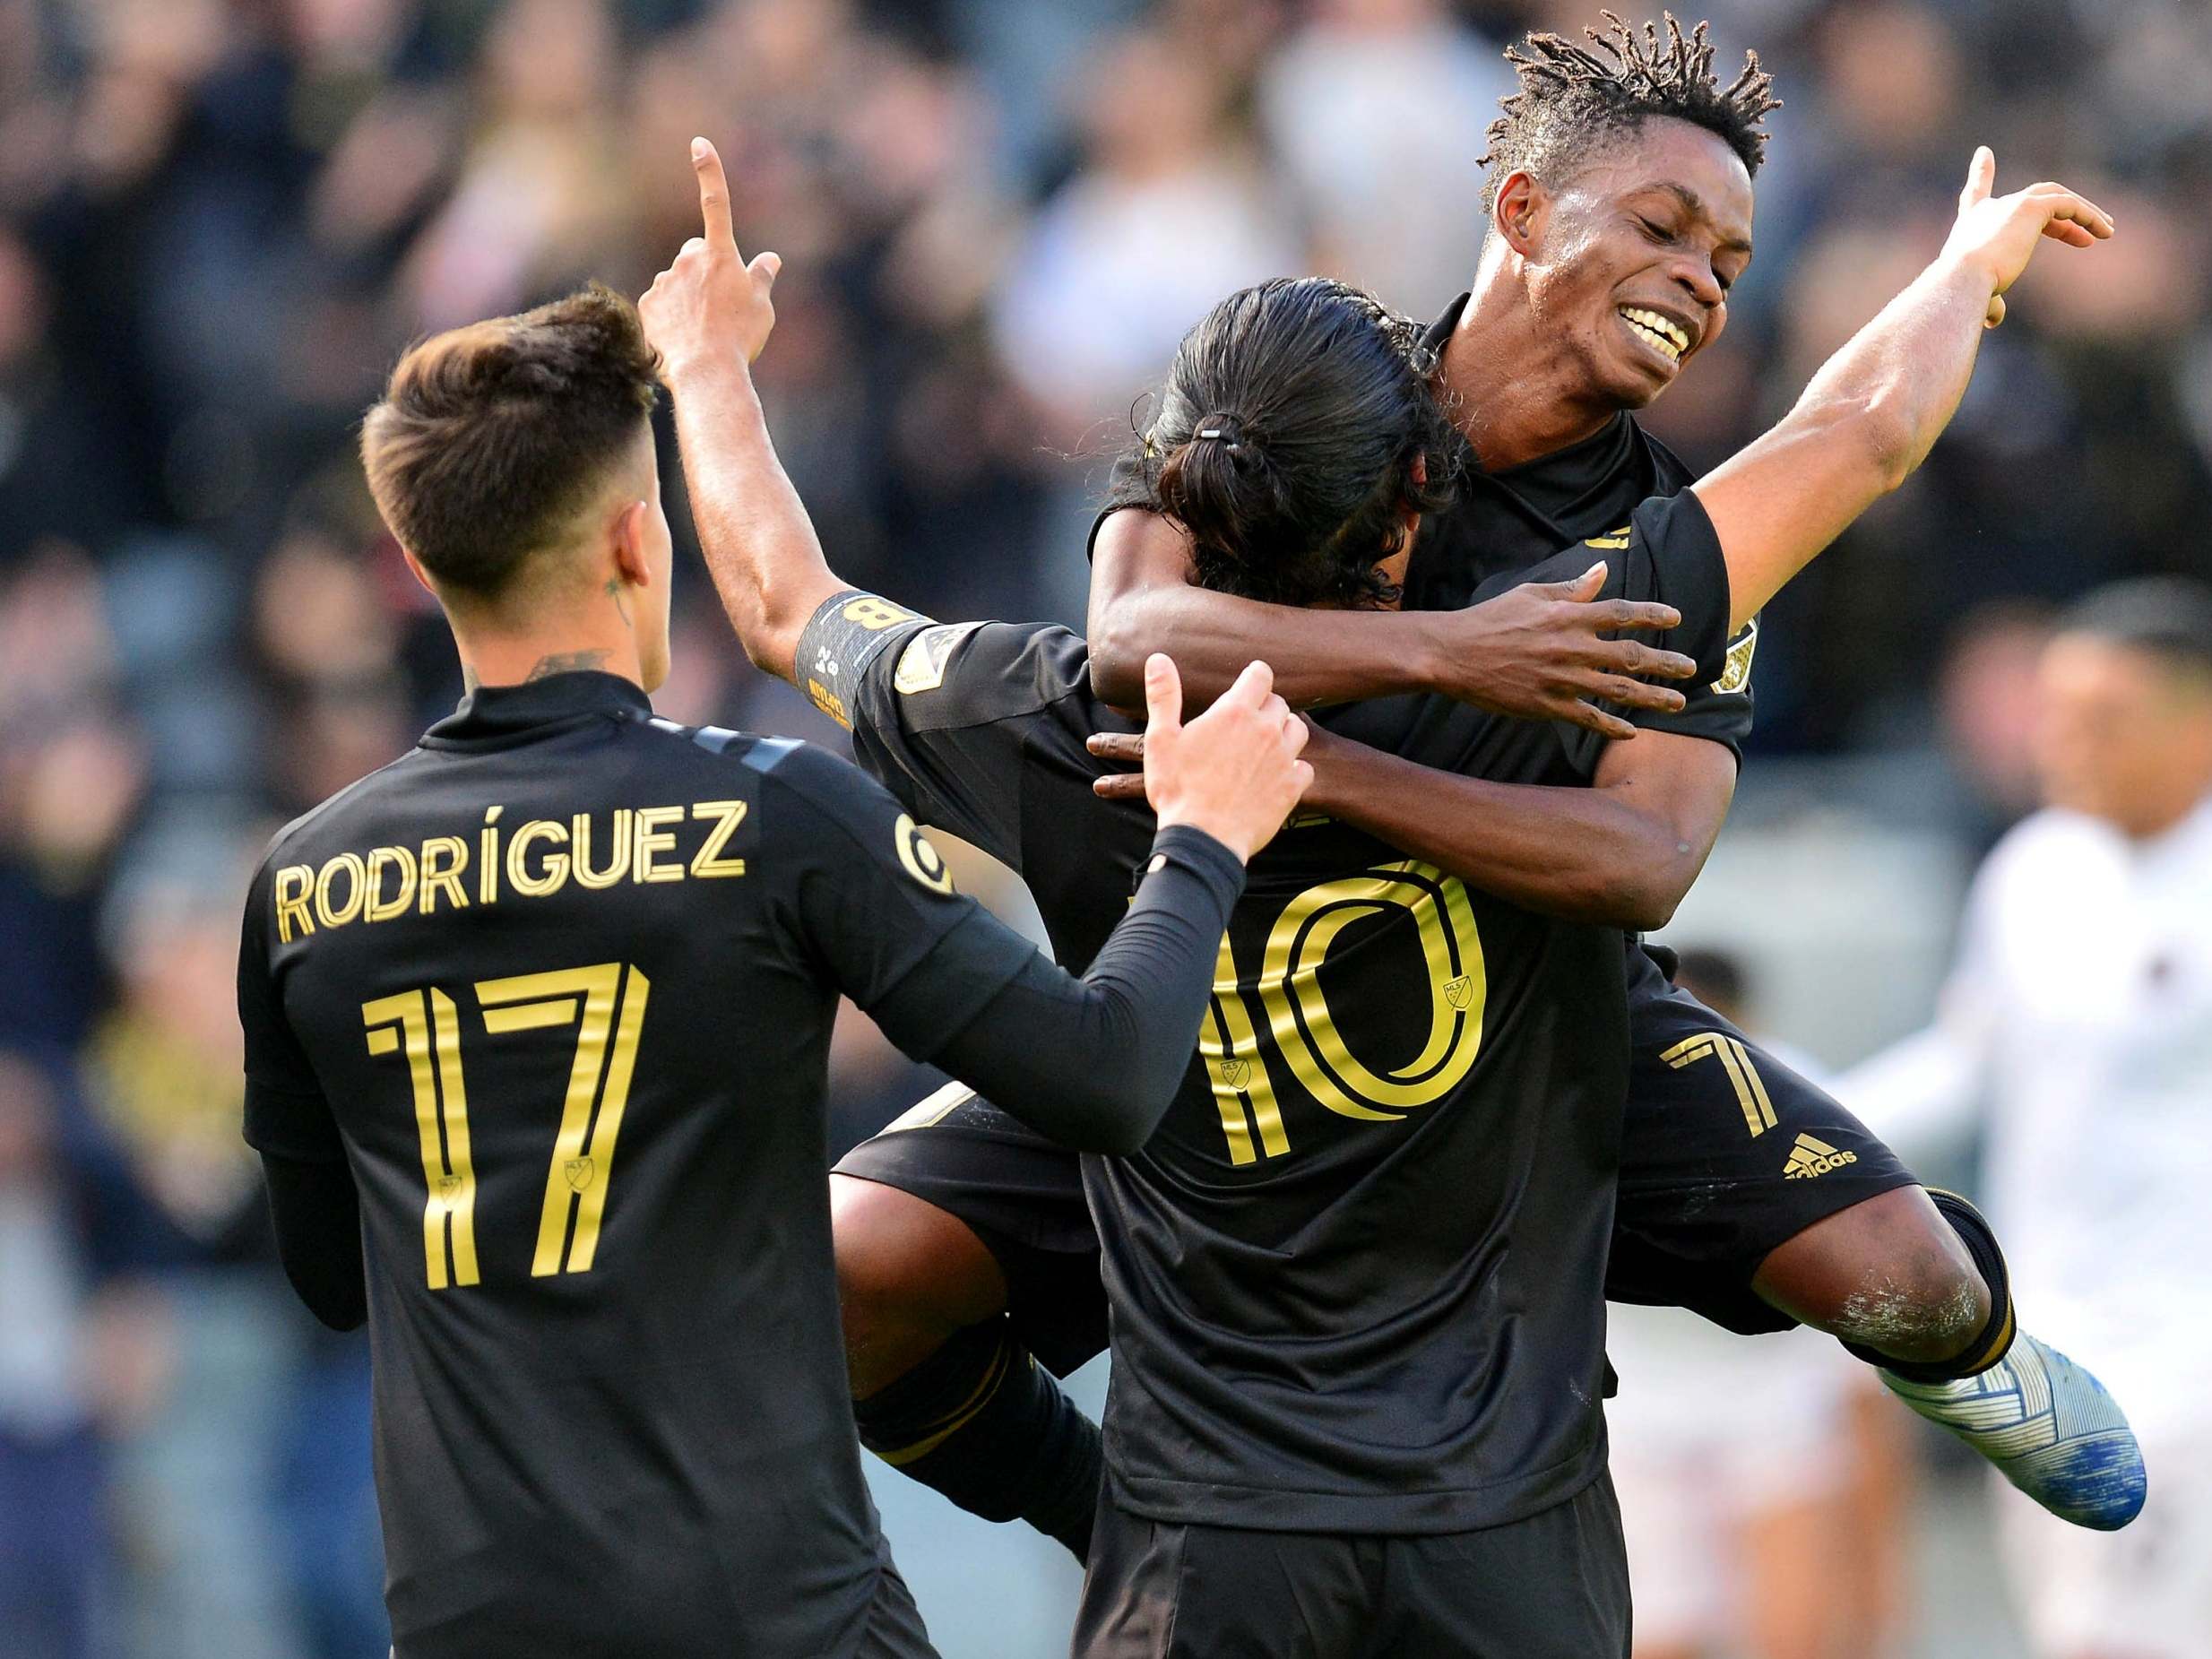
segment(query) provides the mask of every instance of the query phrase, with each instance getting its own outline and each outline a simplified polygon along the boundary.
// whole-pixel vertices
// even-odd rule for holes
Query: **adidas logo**
[[[1807,1134],[1800,1134],[1788,1156],[1784,1171],[1785,1179],[1813,1179],[1858,1161],[1856,1153],[1845,1150],[1842,1151]]]

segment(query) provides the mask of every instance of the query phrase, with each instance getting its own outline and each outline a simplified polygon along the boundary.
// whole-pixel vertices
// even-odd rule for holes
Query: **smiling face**
[[[1726,323],[1726,291],[1750,263],[1753,201],[1750,173],[1723,138],[1689,121],[1654,116],[1597,150],[1552,190],[1519,173],[1501,182],[1498,210],[1501,222],[1525,213],[1524,282],[1531,307],[1547,336],[1561,343],[1586,380],[1585,396],[1621,409],[1642,409],[1668,387],[1689,360],[1718,338]]]

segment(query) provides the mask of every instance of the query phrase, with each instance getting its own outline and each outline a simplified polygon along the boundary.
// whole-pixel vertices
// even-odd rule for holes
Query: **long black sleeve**
[[[1243,889],[1244,868],[1228,848],[1200,831],[1177,825],[1159,832],[1137,897],[1080,981],[1037,955],[937,1052],[936,1062],[1047,1136],[1080,1150],[1125,1154],[1142,1146],[1157,1127],[1192,1058],[1231,907]]]
[[[1151,1138],[1194,1054],[1231,909],[1243,890],[1242,864],[1222,842],[1187,825],[1163,829],[1154,840],[1136,897],[1081,981],[1041,956],[1032,943],[955,890],[944,860],[892,795],[851,765],[803,744],[759,741],[744,763],[762,775],[760,867],[789,883],[789,944],[799,960],[851,997],[909,1057],[935,1063],[1024,1115],[1041,1132],[1077,1149],[1126,1154]]]
[[[366,1321],[366,1291],[358,1196],[350,1167],[345,1162],[311,1162],[264,1153],[263,1162],[280,1257],[292,1287],[316,1318],[332,1328],[349,1332]]]

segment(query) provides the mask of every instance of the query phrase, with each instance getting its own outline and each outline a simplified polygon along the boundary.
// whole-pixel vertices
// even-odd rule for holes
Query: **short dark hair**
[[[1185,335],[1160,396],[1156,417],[1120,470],[1137,488],[1117,497],[1157,507],[1191,533],[1196,578],[1205,587],[1278,604],[1376,606],[1398,596],[1375,566],[1397,550],[1406,509],[1435,510],[1451,500],[1458,449],[1456,436],[1426,384],[1435,366],[1417,323],[1391,312],[1366,291],[1328,278],[1274,279],[1230,295]]]
[[[656,399],[659,362],[631,302],[597,283],[529,312],[465,325],[417,342],[399,359],[382,400],[367,413],[360,451],[371,491],[393,532],[443,587],[488,599],[505,590],[529,553],[558,534],[565,520],[585,503],[636,437]]]
[[[2054,631],[2059,634],[2083,634],[2147,652],[2197,676],[2212,678],[2212,584],[2185,576],[2154,576],[2117,581],[2094,590],[2061,615]]]
[[[1518,76],[1520,90],[1501,100],[1503,112],[1489,128],[1490,151],[1478,162],[1488,170],[1483,196],[1485,209],[1494,208],[1499,183],[1512,171],[1525,169],[1542,179],[1576,163],[1595,145],[1656,117],[1684,120],[1713,133],[1728,144],[1753,177],[1759,169],[1768,135],[1760,125],[1766,114],[1782,106],[1771,94],[1772,76],[1761,69],[1756,52],[1747,52],[1744,67],[1724,88],[1715,73],[1707,22],[1699,22],[1687,37],[1672,13],[1663,14],[1663,29],[1646,22],[1640,31],[1610,11],[1601,13],[1606,29],[1584,30],[1591,47],[1580,47],[1554,33],[1533,32],[1505,54]]]

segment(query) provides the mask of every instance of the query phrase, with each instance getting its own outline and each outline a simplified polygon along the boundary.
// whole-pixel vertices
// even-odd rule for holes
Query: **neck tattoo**
[[[525,676],[523,684],[557,675],[569,672],[603,670],[611,652],[605,649],[587,649],[574,652],[548,654],[540,657]]]

